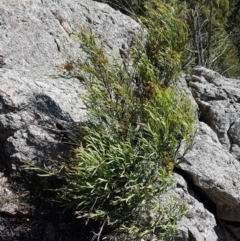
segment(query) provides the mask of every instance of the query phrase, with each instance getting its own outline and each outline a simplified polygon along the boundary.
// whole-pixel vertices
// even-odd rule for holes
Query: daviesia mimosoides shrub
[[[185,93],[176,84],[176,77],[179,70],[181,53],[187,39],[186,28],[176,17],[172,9],[156,1],[149,1],[146,7],[146,17],[141,18],[141,22],[148,32],[146,40],[142,42],[136,37],[135,45],[130,48],[128,57],[124,59],[107,56],[104,46],[101,42],[97,40],[91,31],[82,30],[80,34],[81,47],[85,55],[85,61],[78,61],[75,65],[75,71],[85,81],[87,88],[87,94],[84,101],[88,111],[89,119],[87,123],[80,128],[82,138],[79,146],[75,151],[75,157],[67,161],[62,171],[67,184],[58,190],[67,207],[75,207],[79,217],[97,220],[102,223],[102,228],[98,236],[103,235],[103,227],[110,226],[118,235],[123,234],[129,240],[148,240],[155,237],[159,240],[169,240],[176,230],[176,221],[184,215],[185,206],[176,200],[167,205],[160,202],[160,198],[173,183],[173,168],[180,160],[178,154],[179,147],[184,143],[185,151],[191,148],[195,132],[196,113]]]

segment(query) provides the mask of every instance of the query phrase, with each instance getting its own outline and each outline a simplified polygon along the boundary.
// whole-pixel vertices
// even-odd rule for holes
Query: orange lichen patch
[[[69,72],[73,71],[74,70],[74,66],[73,62],[68,62],[60,64],[60,67]]]

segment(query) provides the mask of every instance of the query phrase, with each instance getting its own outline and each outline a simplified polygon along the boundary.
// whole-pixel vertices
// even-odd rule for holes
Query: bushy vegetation
[[[182,66],[185,70],[190,69],[196,65],[201,65],[219,72],[227,76],[240,76],[240,49],[239,41],[240,37],[239,30],[239,0],[188,0],[158,0],[159,3],[165,3],[170,5],[176,10],[178,17],[185,21],[188,27],[189,36],[188,43],[185,49],[182,60]],[[146,0],[99,0],[97,1],[105,2],[127,14],[136,18],[140,16],[145,16],[144,5],[150,1]]]
[[[66,184],[57,191],[65,204],[66,208],[76,207],[78,217],[88,220],[96,220],[101,223],[100,232],[93,237],[100,239],[107,226],[111,231],[104,236],[121,235],[123,240],[154,240],[168,240],[177,231],[176,223],[184,214],[186,210],[186,205],[174,197],[166,203],[159,200],[173,183],[173,167],[182,160],[179,156],[179,148],[184,146],[186,152],[191,147],[195,133],[196,113],[183,90],[176,86],[176,78],[180,68],[180,58],[187,38],[186,27],[176,17],[172,8],[156,1],[150,1],[145,6],[146,16],[140,19],[148,31],[145,43],[141,42],[136,35],[135,45],[131,47],[128,57],[123,59],[107,56],[104,45],[98,41],[90,30],[82,30],[79,37],[86,59],[73,64],[74,75],[78,74],[80,79],[84,80],[88,89],[85,102],[89,115],[89,121],[80,128],[82,139],[79,147],[75,151],[75,156],[64,164],[59,175],[66,180]]]
[[[167,192],[174,182],[173,169],[182,160],[179,151],[184,155],[192,146],[195,133],[196,112],[184,92],[177,84],[177,76],[188,55],[187,62],[212,67],[223,72],[227,70],[230,75],[239,73],[237,67],[230,71],[231,63],[226,53],[231,53],[236,57],[234,44],[237,40],[231,42],[226,34],[226,29],[230,33],[232,29],[236,32],[238,28],[230,19],[239,20],[234,14],[238,11],[237,4],[233,0],[231,14],[229,14],[228,1],[200,1],[168,0],[166,5],[163,1],[145,0],[101,0],[135,17],[147,31],[144,41],[136,36],[135,43],[123,59],[116,56],[109,57],[105,50],[104,44],[99,41],[89,29],[82,29],[79,35],[79,39],[86,61],[70,62],[63,67],[70,73],[82,80],[86,84],[87,90],[85,101],[89,116],[88,122],[80,128],[81,139],[72,159],[64,161],[62,166],[56,166],[57,173],[51,173],[38,167],[29,166],[43,176],[57,175],[61,180],[60,186],[57,190],[58,198],[65,207],[75,209],[78,217],[84,219],[86,224],[93,220],[99,224],[99,233],[93,233],[93,239],[99,240],[103,239],[114,240],[114,235],[120,240],[169,240],[177,232],[176,223],[186,212],[186,205],[180,200],[173,196],[169,199]],[[218,44],[219,39],[223,40],[219,48]],[[187,27],[182,21],[188,22]]]
[[[221,0],[217,1],[213,0],[202,0],[200,1],[193,0],[189,1],[180,1],[185,4],[186,12],[186,22],[188,23],[190,36],[189,40],[191,53],[194,59],[193,64],[200,65],[210,68],[228,76],[236,76],[240,74],[239,68],[240,64],[237,50],[238,46],[233,38],[232,32],[229,28],[229,17],[233,9],[231,5],[233,1],[225,0]]]
[[[144,7],[144,14],[139,20],[147,32],[143,39],[136,35],[134,43],[127,56],[108,56],[103,43],[96,39],[91,29],[82,29],[78,36],[85,58],[75,62],[67,63],[63,68],[86,83],[87,93],[84,100],[88,113],[88,121],[80,129],[81,139],[72,159],[63,161],[62,166],[56,166],[57,173],[52,173],[34,166],[27,167],[36,170],[43,176],[57,175],[61,180],[61,187],[56,190],[59,199],[66,209],[71,208],[76,210],[77,217],[85,219],[86,224],[93,220],[99,224],[99,231],[93,234],[93,239],[102,240],[102,238],[113,240],[115,235],[120,240],[169,240],[177,231],[176,223],[185,213],[187,209],[186,204],[174,196],[170,197],[166,193],[174,183],[173,170],[176,165],[182,161],[179,150],[183,156],[192,146],[195,134],[196,113],[185,93],[177,84],[177,79],[181,66],[181,56],[188,38],[186,25],[177,18],[173,8],[158,1],[147,1]]]

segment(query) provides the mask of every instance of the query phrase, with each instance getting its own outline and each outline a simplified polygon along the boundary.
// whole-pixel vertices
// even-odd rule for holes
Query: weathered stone
[[[233,240],[238,239],[238,233],[240,218],[240,181],[239,177],[240,165],[240,148],[239,135],[240,106],[239,102],[240,98],[240,80],[234,79],[228,79],[213,71],[202,67],[198,66],[194,68],[191,76],[186,77],[188,85],[199,108],[200,114],[200,120],[198,132],[194,147],[185,157],[186,162],[181,164],[180,167],[200,191],[203,196],[208,198],[215,205],[216,211],[215,215],[220,220],[224,220],[225,224],[230,226],[234,224],[234,229],[229,228],[224,230],[230,230],[234,236]],[[218,227],[220,233],[227,233]],[[228,238],[219,240],[227,240]],[[229,220],[232,223],[228,224]]]
[[[201,66],[197,66],[193,69],[192,74],[194,75],[201,76],[205,78],[209,83],[212,83],[216,86],[222,86],[223,83],[226,78],[225,78],[221,75],[213,70],[207,69]]]
[[[239,175],[240,169],[240,163],[227,151],[223,148],[216,135],[211,128],[204,123],[200,123],[198,133],[196,137],[196,142],[193,149],[185,156],[185,163],[180,164],[180,168],[186,172],[194,184],[201,189],[206,196],[215,204],[218,218],[228,221],[240,221],[240,179]]]
[[[240,228],[238,224],[234,224],[236,225],[232,224],[231,225],[229,224],[225,226],[228,228],[226,229],[229,229],[234,236],[235,236],[236,240],[240,240]]]
[[[206,123],[217,133],[219,140],[223,146],[229,150],[231,149],[232,141],[229,137],[229,129],[234,123],[240,119],[240,106],[239,102],[240,98],[240,80],[230,79],[225,78],[218,73],[214,71],[199,66],[194,68],[192,72],[192,76],[187,78],[189,88],[192,92],[193,96],[199,107],[200,115],[200,120]]]
[[[206,240],[211,241],[217,241],[219,237],[215,230],[217,226],[214,215],[209,212],[203,205],[203,204],[198,201],[191,195],[188,193],[192,191],[189,189],[187,183],[182,176],[176,174],[176,185],[174,190],[181,200],[188,204],[188,211],[185,217],[181,219],[178,223],[179,233],[174,237],[174,241],[184,241],[193,240],[202,241]]]
[[[240,121],[237,121],[233,123],[230,127],[228,133],[230,136],[233,144],[238,144],[236,145],[240,146]]]
[[[77,1],[68,0],[60,1],[47,0],[31,1],[3,1],[0,4],[0,105],[0,144],[2,148],[2,158],[9,171],[12,172],[12,163],[18,163],[22,161],[30,161],[40,166],[49,159],[54,159],[58,156],[66,153],[69,147],[69,143],[73,144],[77,140],[76,136],[78,125],[86,121],[86,113],[82,98],[85,93],[84,85],[76,78],[64,78],[58,75],[64,75],[62,66],[69,61],[81,58],[82,53],[77,35],[82,27],[89,30],[90,26],[99,40],[105,42],[109,55],[116,55],[120,58],[118,50],[122,45],[128,46],[132,43],[134,32],[140,31],[140,26],[133,20],[108,6],[108,5],[87,0]]]
[[[240,147],[237,145],[233,144],[231,150],[230,151],[235,158],[239,161],[240,161]]]
[[[134,20],[114,10],[107,5],[89,0],[76,1],[72,0],[2,0],[0,4],[0,153],[0,158],[10,172],[18,169],[20,162],[29,161],[38,165],[46,164],[49,159],[54,160],[60,155],[66,155],[70,145],[77,142],[78,125],[87,121],[87,115],[82,98],[85,93],[84,85],[76,78],[69,78],[63,71],[63,66],[68,62],[83,57],[77,33],[83,28],[92,27],[97,39],[104,42],[109,55],[114,55],[120,58],[121,51],[132,45],[134,33],[141,34],[142,30]],[[192,240],[201,241],[215,241],[234,240],[218,225],[214,216],[222,220],[240,222],[240,180],[239,176],[240,166],[236,158],[240,159],[239,135],[240,105],[240,80],[227,79],[213,71],[199,66],[193,69],[193,75],[186,77],[182,75],[180,79],[181,84],[184,88],[189,87],[186,93],[194,105],[198,105],[201,121],[193,150],[186,155],[185,162],[178,167],[190,178],[192,182],[216,207],[216,212],[210,213],[198,199],[194,188],[190,189],[184,179],[178,176],[174,192],[179,197],[189,203],[189,212],[178,224],[180,232],[173,240],[178,241]],[[45,229],[45,238],[49,240],[56,239],[50,224]],[[229,226],[229,230],[237,237],[239,225],[235,223],[234,230]],[[2,191],[12,193],[9,188],[0,186],[0,197],[4,196]],[[19,203],[13,203],[11,214],[20,209]],[[7,205],[1,202],[1,207],[7,209]]]
[[[21,202],[21,197],[20,199],[18,195],[13,189],[12,191],[12,187],[9,183],[7,177],[4,177],[3,173],[0,173],[0,214],[2,214],[13,217],[20,217],[29,216],[31,211],[31,207]],[[26,192],[22,195],[28,195],[28,192]]]

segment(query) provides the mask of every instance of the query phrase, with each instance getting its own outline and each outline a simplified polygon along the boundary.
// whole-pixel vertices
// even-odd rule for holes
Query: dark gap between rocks
[[[212,114],[211,109],[209,106],[205,106],[200,102],[198,102],[199,112],[199,121],[202,122],[203,122],[213,129],[214,125],[212,122],[213,122],[213,118]]]
[[[228,235],[229,237],[233,235],[236,239],[236,241],[240,240],[239,238],[240,236],[240,230],[237,229],[237,232],[235,228],[239,227],[239,223],[235,222],[229,222],[221,220],[217,217],[216,208],[216,206],[213,201],[210,200],[204,192],[200,188],[193,184],[193,181],[187,172],[177,167],[175,167],[174,172],[182,176],[185,180],[187,182],[189,194],[199,201],[201,203],[202,203],[207,210],[214,215],[217,224],[216,231],[217,234],[221,233],[228,230],[229,233],[225,233],[226,237],[226,239]],[[222,231],[219,230],[221,229]]]
[[[192,196],[204,205],[205,208],[214,215],[217,222],[218,222],[216,214],[216,208],[214,202],[210,200],[204,192],[200,188],[193,184],[193,181],[186,171],[183,170],[177,167],[175,167],[174,170],[174,172],[180,175],[186,180],[188,187],[188,191],[191,196]],[[218,224],[219,226],[219,223]]]
[[[4,129],[5,130],[1,130],[0,139],[0,162],[4,168],[4,174],[8,176],[13,173],[12,166],[12,162],[11,164],[9,153],[6,152],[5,147],[6,140],[11,136],[13,135],[13,131],[12,130],[8,130]]]
[[[231,153],[232,152],[233,144],[234,144],[231,136],[229,132],[230,129],[233,124],[234,123],[230,124],[229,128],[228,129],[227,134],[229,141],[230,145],[229,152]]]

